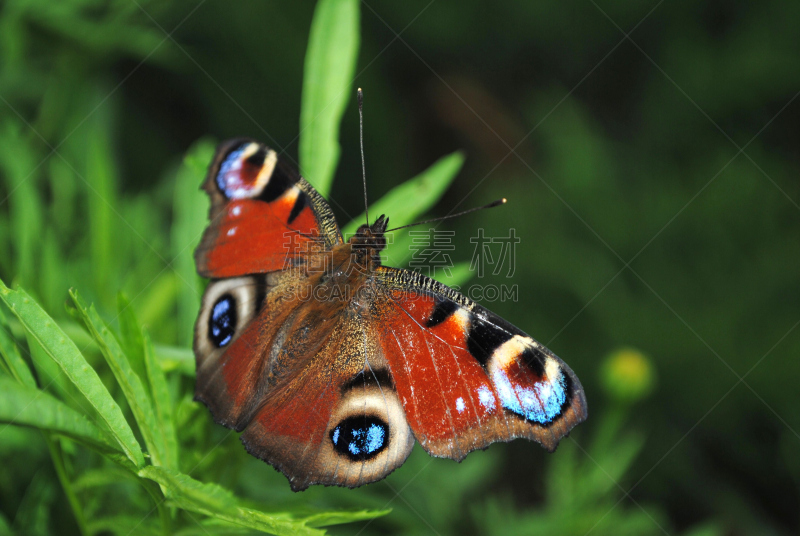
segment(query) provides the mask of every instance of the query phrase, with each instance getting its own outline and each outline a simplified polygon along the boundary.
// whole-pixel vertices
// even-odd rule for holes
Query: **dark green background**
[[[453,260],[469,260],[477,227],[500,237],[512,226],[521,238],[513,279],[487,277],[472,283],[519,284],[520,301],[484,304],[546,344],[571,366],[584,383],[591,416],[562,448],[551,456],[532,443],[518,441],[471,455],[461,466],[418,453],[389,480],[355,491],[316,489],[291,498],[286,482],[263,463],[246,461],[247,475],[226,484],[263,501],[382,507],[402,488],[389,517],[371,523],[362,534],[386,529],[403,533],[528,533],[537,516],[548,516],[553,493],[579,493],[549,468],[555,457],[572,455],[576,465],[563,479],[598,469],[590,447],[615,414],[624,419],[618,432],[644,439],[636,457],[597,498],[602,507],[585,513],[590,528],[608,511],[648,516],[631,534],[797,534],[800,467],[799,329],[800,131],[800,8],[792,1],[740,2],[439,2],[362,2],[362,41],[354,87],[364,87],[367,182],[373,200],[446,154],[462,148],[468,157],[462,172],[432,213],[438,216],[506,196],[508,205],[440,225],[455,232]],[[10,166],[31,169],[54,147],[79,169],[86,165],[87,145],[95,139],[112,158],[116,179],[107,198],[137,204],[131,228],[112,240],[128,243],[142,237],[167,252],[174,168],[196,139],[248,136],[263,140],[296,161],[303,63],[313,3],[203,2],[142,3],[72,1],[63,3],[0,2],[0,118],[3,130],[39,156],[21,161],[8,143],[0,173],[10,177]],[[85,226],[105,224],[91,215],[94,205],[79,183],[58,186],[59,163],[52,154],[27,184],[41,192],[44,217],[55,231],[30,238],[55,242],[62,260],[35,258],[22,262],[12,239],[1,244],[0,277],[31,288],[54,316],[61,315],[68,287],[74,285],[110,311],[120,287],[134,298],[166,265],[158,255],[116,261],[118,276],[92,280]],[[599,368],[610,351],[632,346],[649,358],[658,380],[653,394],[623,408],[601,385]],[[357,109],[352,98],[341,129],[342,156],[330,199],[341,224],[362,211]],[[7,499],[0,508],[11,520],[32,477],[37,453],[28,453],[32,467],[0,472]],[[10,181],[1,183],[0,227],[5,237],[22,231],[14,224],[20,190]],[[166,324],[153,337],[166,345],[187,340]],[[125,277],[131,263],[150,278]],[[228,439],[230,457],[242,455],[234,437]],[[350,524],[335,531],[354,535],[363,527]],[[69,512],[54,508],[70,528]],[[603,460],[614,460],[613,443]],[[612,525],[594,533],[617,533]]]

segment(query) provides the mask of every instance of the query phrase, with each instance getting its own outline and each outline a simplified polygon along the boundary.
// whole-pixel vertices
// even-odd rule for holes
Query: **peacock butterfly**
[[[553,452],[561,438],[588,416],[585,395],[578,378],[562,360],[525,333],[448,286],[413,271],[382,266],[379,252],[385,248],[388,219],[383,215],[345,241],[328,204],[309,183],[281,161],[275,151],[256,141],[236,138],[219,146],[203,186],[211,199],[210,222],[194,255],[199,275],[211,279],[203,296],[194,336],[197,373],[195,398],[207,406],[216,422],[240,432],[246,451],[274,466],[288,478],[294,492],[316,484],[356,487],[384,478],[406,460],[416,439],[429,454],[461,461],[472,450],[487,448],[493,442],[527,437]]]

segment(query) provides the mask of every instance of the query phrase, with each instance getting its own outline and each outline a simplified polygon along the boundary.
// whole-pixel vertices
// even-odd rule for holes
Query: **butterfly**
[[[356,487],[384,478],[404,462],[416,441],[431,455],[460,461],[470,452],[496,442],[528,437],[552,452],[562,437],[588,416],[584,390],[572,370],[552,352],[514,326],[458,292],[418,272],[382,266],[380,253],[386,246],[387,218],[383,215],[345,240],[325,199],[270,148],[252,139],[234,139],[219,146],[203,186],[210,198],[210,222],[194,255],[199,275],[211,279],[204,293],[193,340],[197,366],[195,399],[207,405],[215,421],[240,433],[245,449],[286,475],[294,492],[316,484]]]

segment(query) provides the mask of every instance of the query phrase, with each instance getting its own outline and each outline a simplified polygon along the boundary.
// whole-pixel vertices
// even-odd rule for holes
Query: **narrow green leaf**
[[[74,386],[56,362],[50,356],[34,336],[30,332],[25,332],[29,354],[41,386],[45,390],[56,393],[61,400],[80,413],[90,415],[91,411],[80,392],[76,390]]]
[[[78,474],[72,484],[76,492],[81,493],[96,488],[101,488],[122,482],[130,482],[138,484],[139,480],[138,475],[114,466],[103,465],[96,469],[91,469],[85,470]]]
[[[136,318],[135,312],[130,302],[125,294],[121,292],[117,296],[118,321],[120,330],[120,343],[124,352],[128,358],[135,373],[141,378],[146,378],[146,373],[144,359],[144,343],[140,325]]]
[[[146,291],[140,299],[139,318],[143,325],[154,326],[160,326],[170,315],[174,316],[174,306],[183,285],[174,272],[168,270],[161,273],[153,283],[147,287]]]
[[[249,536],[253,534],[252,529],[238,525],[234,525],[230,523],[215,519],[200,520],[198,524],[192,527],[185,527],[176,532],[173,536],[234,536],[239,534]]]
[[[196,364],[194,355],[191,349],[172,346],[156,345],[155,348],[157,360],[164,371],[169,372],[176,371],[186,376],[194,378]]]
[[[13,377],[20,383],[29,387],[36,387],[36,382],[29,367],[19,352],[17,345],[11,333],[11,329],[3,312],[0,308],[0,354]]]
[[[89,227],[92,275],[96,288],[106,288],[110,282],[110,277],[117,272],[118,255],[115,251],[117,228],[119,221],[112,208],[115,204],[117,175],[111,147],[110,120],[102,107],[90,122],[91,127],[89,136],[86,169]],[[101,293],[105,296],[109,293]]]
[[[50,520],[51,507],[55,497],[54,489],[48,476],[45,471],[39,470],[27,487],[24,495],[18,507],[14,521],[14,526],[17,534],[22,534],[26,536],[45,536],[49,534],[48,527]]]
[[[41,260],[39,280],[38,284],[42,306],[47,310],[53,310],[64,302],[63,290],[70,285],[66,282],[65,265],[53,227],[49,227],[45,231],[40,243]]]
[[[137,536],[162,536],[164,534],[156,520],[152,519],[143,519],[141,515],[116,515],[118,516],[103,517],[90,520],[87,524],[89,534],[112,534],[120,536],[126,536],[134,534]]]
[[[10,290],[0,280],[0,297],[44,350],[56,363],[96,411],[129,459],[137,466],[145,465],[141,449],[119,407],[103,384],[95,371],[87,362],[75,345],[49,316],[22,290]]]
[[[209,140],[200,140],[191,147],[177,173],[173,206],[174,219],[171,231],[173,265],[181,283],[178,299],[178,343],[187,346],[191,345],[193,338],[193,327],[200,305],[201,291],[194,263],[194,251],[199,243],[208,218],[208,196],[199,189],[214,153],[214,144]]]
[[[339,511],[331,512],[323,512],[309,515],[303,519],[308,526],[315,527],[320,527],[355,522],[384,516],[389,514],[393,510],[389,509],[382,510]]]
[[[427,169],[413,178],[392,189],[378,201],[368,208],[373,220],[381,214],[385,214],[390,217],[390,227],[396,227],[413,223],[436,203],[455,177],[463,165],[464,157],[461,152],[456,152],[439,159]],[[363,213],[343,228],[344,237],[354,234],[359,226],[366,221]]]
[[[156,430],[156,420],[151,400],[144,388],[140,379],[133,370],[127,357],[120,347],[116,339],[99,316],[93,306],[86,306],[78,295],[77,291],[71,289],[70,294],[75,305],[85,324],[94,338],[121,388],[126,398],[146,444],[154,463],[159,465],[163,464],[164,456],[164,448],[162,439]]]
[[[31,427],[65,436],[75,441],[93,448],[119,461],[127,459],[119,446],[113,443],[105,433],[84,416],[42,390],[23,385],[9,378],[0,378],[0,422],[12,425]],[[129,468],[135,469],[130,463],[125,463]]]
[[[300,122],[299,154],[301,171],[306,179],[310,181],[324,197],[329,193],[340,152],[338,140],[339,125],[347,103],[355,94],[355,89],[352,85],[359,45],[359,0],[320,0],[317,4],[310,30],[309,43],[305,59]]]
[[[139,471],[139,476],[153,480],[167,489],[167,497],[176,500],[182,500],[212,510],[225,511],[237,507],[237,500],[231,492],[216,484],[210,483],[202,483],[180,472],[156,466],[148,466]]]
[[[178,442],[174,425],[173,406],[165,375],[156,357],[153,345],[148,333],[143,331],[145,365],[154,403],[156,418],[159,432],[163,440],[164,456],[164,466],[169,469],[178,469]]]
[[[139,475],[154,481],[161,485],[166,491],[167,499],[174,505],[180,508],[272,534],[283,535],[322,535],[324,532],[308,527],[304,520],[294,520],[286,513],[271,514],[240,506],[235,496],[230,492],[215,484],[203,483],[193,479],[187,475],[156,466],[148,466],[139,471]]]
[[[41,170],[37,169],[41,156],[36,154],[21,133],[22,125],[8,118],[0,127],[0,178],[4,178],[8,194],[8,207],[12,232],[10,236],[13,240],[13,255],[15,272],[19,278],[29,285],[36,279],[38,273],[37,258],[38,247],[42,232],[43,220],[43,212],[41,200],[37,192],[36,183]]]

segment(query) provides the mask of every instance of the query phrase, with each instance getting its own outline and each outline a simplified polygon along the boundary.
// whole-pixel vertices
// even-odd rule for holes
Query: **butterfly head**
[[[364,265],[380,265],[380,252],[386,248],[387,242],[384,235],[388,226],[389,220],[385,215],[382,215],[370,225],[365,224],[359,227],[355,235],[349,241],[353,249],[353,254],[356,258],[358,263]]]

